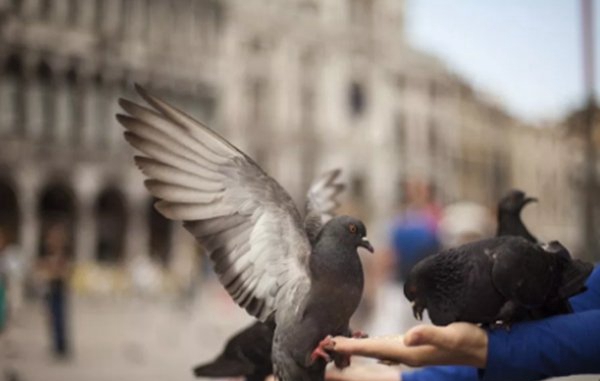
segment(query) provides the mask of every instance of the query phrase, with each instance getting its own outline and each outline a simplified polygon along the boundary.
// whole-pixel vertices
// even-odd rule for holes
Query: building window
[[[94,11],[94,28],[99,31],[103,31],[105,7],[105,0],[95,0]]]
[[[95,104],[97,119],[96,130],[94,134],[98,147],[103,148],[108,148],[110,144],[110,139],[109,130],[110,123],[108,119],[108,116],[111,111],[111,104],[113,100],[112,96],[113,92],[112,90],[105,87],[99,87]]]
[[[406,116],[402,113],[396,114],[394,126],[395,132],[394,130],[395,142],[396,144],[403,153],[407,142],[407,135]]]
[[[2,238],[9,243],[15,243],[19,241],[20,225],[19,207],[16,193],[10,182],[3,179],[0,182],[0,232],[3,236]]]
[[[12,0],[11,3],[11,11],[15,14],[21,14],[23,7],[23,0]]]
[[[354,175],[351,179],[350,183],[352,196],[357,199],[362,199],[365,195],[365,181],[363,176],[359,175]]]
[[[65,90],[66,104],[65,103],[64,117],[61,123],[64,123],[64,129],[67,136],[68,136],[72,143],[81,143],[86,126],[83,116],[85,111],[85,101],[81,83],[76,68],[71,68],[67,73],[67,85]]]
[[[42,192],[38,206],[38,214],[40,222],[39,256],[44,256],[57,251],[61,251],[71,258],[75,255],[74,248],[74,243],[76,219],[75,197],[73,191],[67,186],[63,184],[54,184],[49,186]]]
[[[368,28],[372,25],[373,15],[373,0],[349,0],[349,19],[351,24],[359,26],[359,27]]]
[[[54,0],[41,0],[40,3],[39,13],[41,19],[46,21],[50,20],[53,16],[54,6],[53,8],[54,2]]]
[[[17,104],[17,92],[20,85],[17,78],[10,76],[0,80],[0,132],[4,135],[12,135],[15,131],[16,122],[17,120],[16,113],[18,109]]]
[[[72,26],[77,26],[80,20],[79,14],[80,12],[80,5],[81,5],[79,0],[71,0],[67,2],[67,20],[66,18],[67,25]]]
[[[356,82],[352,82],[350,85],[348,97],[351,114],[353,117],[357,117],[361,116],[364,112],[366,107],[366,99],[363,87],[362,85]]]
[[[25,129],[25,118],[26,112],[25,108],[26,100],[26,96],[25,81],[23,73],[22,61],[18,55],[12,55],[6,60],[5,73],[3,84],[3,99],[0,100],[2,104],[0,108],[2,112],[1,120],[6,123],[5,127],[7,132],[14,133],[23,137]]]
[[[208,52],[214,52],[217,47],[217,40],[220,32],[223,16],[223,10],[220,2],[213,0],[201,0],[193,2],[193,24],[192,22],[193,30],[194,40],[200,42],[200,47],[204,49]]]
[[[127,215],[124,197],[121,192],[114,188],[110,188],[103,191],[98,198],[95,205],[96,223],[96,258],[98,262],[110,264],[118,263],[122,261],[124,257],[124,252]]]
[[[437,122],[432,117],[429,121],[428,130],[428,141],[429,149],[430,153],[435,154],[437,151],[439,147],[438,135],[437,126]]]
[[[434,104],[439,95],[440,90],[439,85],[435,82],[437,81],[431,81],[428,86],[428,90],[430,101]]]

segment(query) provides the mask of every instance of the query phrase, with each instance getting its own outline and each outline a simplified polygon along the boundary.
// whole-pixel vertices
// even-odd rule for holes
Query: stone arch
[[[58,245],[62,246],[68,256],[75,257],[74,246],[76,219],[76,201],[74,192],[67,184],[60,182],[54,182],[46,186],[40,193],[38,204],[38,216],[40,224],[39,255],[43,256],[47,254],[51,245]]]
[[[100,192],[95,203],[96,238],[95,251],[95,258],[98,262],[106,264],[117,264],[122,262],[124,258],[125,248],[125,242],[127,223],[127,214],[125,197],[121,191],[115,187],[109,187]]]
[[[0,179],[0,248],[6,244],[8,245],[19,242],[21,217],[20,215],[19,202],[15,191],[14,185],[9,179]]]
[[[24,74],[24,64],[21,55],[16,53],[12,53],[6,57],[3,63],[3,72],[6,74],[12,75],[20,77]]]
[[[166,267],[169,265],[172,254],[173,226],[173,222],[165,218],[154,208],[154,203],[158,200],[152,199],[148,204],[148,220],[149,242],[149,250],[150,258]]]
[[[40,59],[36,67],[36,75],[38,79],[42,82],[49,82],[52,80],[53,76],[53,71],[52,67],[49,62],[43,59]]]

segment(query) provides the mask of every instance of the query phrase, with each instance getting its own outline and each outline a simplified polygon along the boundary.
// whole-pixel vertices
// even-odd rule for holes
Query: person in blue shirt
[[[377,337],[365,339],[334,338],[332,350],[343,353],[371,357],[423,368],[398,374],[390,368],[377,374],[353,373],[352,367],[345,371],[331,371],[327,378],[331,381],[369,380],[392,381],[428,381],[432,380],[485,381],[509,380],[516,381],[530,381],[577,374],[600,374],[600,266],[597,265],[587,282],[587,290],[569,299],[575,313],[556,316],[545,319],[514,324],[510,330],[501,329],[485,330],[469,323],[454,323],[444,327],[421,325],[410,330],[402,337]]]

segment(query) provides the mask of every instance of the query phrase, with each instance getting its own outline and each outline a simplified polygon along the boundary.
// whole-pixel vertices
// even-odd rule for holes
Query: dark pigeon
[[[284,189],[245,154],[206,126],[161,100],[136,87],[137,91],[152,108],[147,108],[126,100],[120,100],[120,105],[130,115],[118,115],[117,119],[126,128],[125,139],[145,155],[135,157],[136,164],[149,179],[144,183],[151,194],[159,200],[154,207],[168,219],[183,221],[185,227],[204,247],[220,280],[232,298],[251,315],[264,322],[272,319],[276,323],[272,352],[274,373],[280,381],[323,381],[327,355],[322,338],[349,333],[348,323],[361,298],[364,283],[362,266],[357,251],[358,247],[374,250],[366,238],[366,228],[360,220],[346,216],[335,217],[323,225],[308,224],[308,229],[318,229],[318,233],[308,231],[301,215]]]
[[[246,381],[262,381],[273,372],[271,356],[272,343],[275,327],[272,321],[268,324],[256,322],[237,333],[229,339],[223,352],[212,362],[200,365],[194,368],[194,374],[198,377],[218,378],[227,377],[245,377]],[[335,210],[339,205],[337,197],[344,189],[345,185],[338,181],[341,171],[337,169],[325,173],[315,179],[311,185],[307,194],[305,208],[305,227],[307,231],[314,232],[311,242],[315,240],[322,225],[332,218]]]
[[[196,366],[193,371],[196,377],[220,378],[229,377],[237,377],[244,376],[247,381],[264,381],[266,377],[273,373],[273,369],[271,359],[271,353],[272,341],[275,328],[273,324],[268,324],[260,322],[255,322],[241,331],[235,334],[227,343],[222,353],[212,362]]]
[[[497,215],[498,220],[497,231],[497,236],[519,236],[524,238],[531,242],[538,242],[535,236],[530,233],[524,224],[521,218],[521,212],[524,206],[531,202],[537,202],[537,199],[532,197],[527,197],[523,191],[517,190],[511,190],[511,191],[499,201]]]
[[[519,321],[546,317],[565,312],[560,309],[566,299],[585,290],[585,281],[593,269],[593,265],[572,258],[566,249],[556,241],[546,245],[529,242],[525,237],[506,236],[482,240],[444,251],[420,261],[413,269],[404,287],[405,296],[413,303],[413,311],[416,318],[421,319],[425,309],[434,325],[445,325],[459,321],[491,325],[501,322],[506,326]]]

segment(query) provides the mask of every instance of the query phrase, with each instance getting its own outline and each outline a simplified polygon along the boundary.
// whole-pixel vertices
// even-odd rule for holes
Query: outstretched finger
[[[360,339],[339,336],[333,338],[330,346],[325,348],[337,352],[352,355],[356,355],[381,359],[391,359],[395,358],[397,354],[406,348],[402,341],[399,337],[389,338],[379,337]]]

